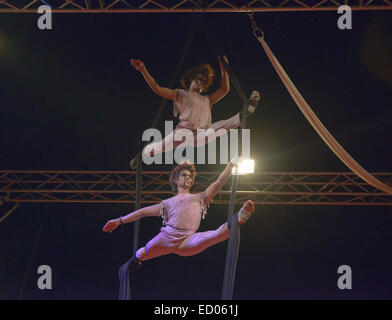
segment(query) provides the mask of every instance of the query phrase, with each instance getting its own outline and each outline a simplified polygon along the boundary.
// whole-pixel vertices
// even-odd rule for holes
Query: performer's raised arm
[[[228,74],[226,70],[220,57],[218,57],[221,73],[221,87],[209,96],[210,103],[211,105],[216,103],[222,99],[230,90],[230,82]],[[228,60],[226,56],[223,57],[223,58],[228,65]]]
[[[148,216],[159,216],[160,212],[161,205],[160,204],[156,204],[151,206],[145,207],[130,213],[126,216],[111,220],[108,221],[103,228],[104,233],[105,232],[109,232],[110,233],[120,225],[132,222]]]
[[[159,85],[156,81],[149,73],[143,62],[140,60],[135,59],[131,59],[130,62],[133,67],[140,72],[141,72],[145,80],[154,93],[167,99],[174,100],[175,98],[175,91],[171,89],[159,86]]]
[[[232,168],[238,165],[239,159],[238,157],[234,157],[228,164],[224,170],[219,176],[217,180],[210,185],[204,192],[204,202],[207,203],[213,199],[213,198],[225,183],[230,176],[232,171]]]

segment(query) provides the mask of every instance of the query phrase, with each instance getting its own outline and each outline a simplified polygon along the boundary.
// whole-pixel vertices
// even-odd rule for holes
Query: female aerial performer
[[[195,166],[188,162],[178,165],[172,170],[169,181],[172,188],[178,195],[165,200],[158,204],[142,208],[122,217],[108,221],[103,228],[103,231],[110,233],[120,225],[138,220],[144,217],[155,216],[162,217],[164,226],[160,229],[160,233],[151,240],[143,247],[137,250],[136,255],[129,260],[125,265],[129,271],[134,271],[140,266],[142,262],[156,257],[173,253],[182,256],[188,256],[195,255],[203,251],[209,247],[225,240],[229,237],[231,225],[237,221],[239,225],[243,225],[255,210],[254,204],[250,199],[245,203],[237,214],[233,215],[233,218],[215,230],[203,232],[197,232],[200,225],[201,219],[205,217],[207,205],[221,188],[224,184],[230,175],[233,167],[237,165],[239,158],[233,158],[216,180],[204,192],[198,193],[190,193],[190,190],[193,185],[196,174]]]
[[[192,131],[194,139],[191,141],[191,146],[200,146],[211,141],[217,137],[227,133],[228,130],[236,128],[241,125],[241,113],[238,113],[234,116],[226,120],[219,121],[211,124],[211,106],[221,100],[230,91],[230,84],[229,77],[220,57],[218,58],[221,74],[221,87],[213,93],[209,95],[202,95],[208,88],[212,84],[215,72],[209,64],[201,64],[186,71],[181,78],[181,84],[184,88],[174,90],[160,86],[152,77],[147,70],[143,62],[135,59],[130,60],[132,66],[137,70],[142,73],[143,77],[154,93],[167,99],[174,101],[173,113],[175,117],[179,116],[180,121],[174,130],[161,141],[148,144],[143,150],[142,157],[158,153],[162,153],[171,149],[175,149],[180,144],[184,146],[187,142],[183,139],[176,139],[175,134],[182,129],[188,129]],[[248,104],[247,116],[253,114],[261,97],[257,91],[253,91]],[[214,129],[206,131],[206,135],[201,132],[197,132],[197,129]],[[224,55],[225,62],[228,63],[227,57]]]

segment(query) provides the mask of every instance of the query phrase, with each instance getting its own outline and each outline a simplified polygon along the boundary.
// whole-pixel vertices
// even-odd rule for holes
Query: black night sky
[[[36,14],[0,14],[0,169],[51,170],[129,170],[128,162],[137,151],[142,132],[150,127],[161,100],[149,88],[141,76],[129,63],[130,58],[140,58],[160,85],[168,85],[192,30],[192,14],[53,14],[53,30],[38,30]],[[392,299],[392,209],[388,207],[309,206],[257,205],[255,213],[242,230],[234,299]],[[392,12],[353,12],[353,30],[337,29],[337,12],[257,13],[255,19],[264,32],[266,41],[312,109],[339,143],[369,172],[391,172],[392,100]],[[34,249],[35,253],[21,299],[118,299],[118,267],[130,257],[133,225],[129,224],[109,235],[101,231],[105,221],[133,211],[132,205],[108,204],[23,204],[0,225],[0,299],[17,299]],[[246,14],[220,13],[205,16],[209,27],[246,92],[258,89],[262,95],[261,106],[247,124],[251,129],[251,153],[256,162],[256,171],[275,172],[349,171],[318,136],[294,103],[272,67],[258,41],[253,37],[250,21]],[[134,299],[220,299],[227,245],[225,241],[193,257],[165,256],[146,262],[132,280]],[[199,62],[208,62],[218,71],[218,60],[201,31],[197,30],[181,72]],[[213,122],[230,117],[241,108],[241,99],[232,85],[230,94],[213,107]],[[225,221],[228,206],[212,205],[200,231],[216,228]],[[147,218],[141,221],[140,245],[144,244],[160,231],[160,218]],[[41,291],[36,286],[38,265],[50,265],[53,273],[53,290]],[[337,288],[337,267],[349,264],[353,274],[353,289],[342,291]],[[201,171],[223,170],[224,165],[201,165],[196,168]],[[172,120],[172,105],[169,101],[163,119]],[[172,166],[164,165],[143,169],[154,170],[170,170]],[[37,245],[35,241],[41,223],[42,230]],[[220,85],[218,78],[211,90]],[[181,88],[178,78],[175,87]]]

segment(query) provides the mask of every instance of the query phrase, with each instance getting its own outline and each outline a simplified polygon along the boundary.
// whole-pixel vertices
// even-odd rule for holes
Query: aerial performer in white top
[[[148,144],[143,150],[142,157],[158,153],[162,153],[171,149],[175,149],[180,144],[184,146],[186,142],[184,138],[178,142],[174,135],[181,129],[187,129],[192,131],[194,139],[192,139],[192,146],[200,146],[211,141],[217,137],[225,134],[231,129],[238,128],[241,124],[241,112],[226,120],[211,123],[211,112],[212,106],[222,99],[230,90],[230,83],[228,74],[224,67],[222,60],[218,56],[221,74],[221,87],[211,94],[207,95],[203,95],[211,85],[215,76],[215,72],[209,64],[201,64],[186,71],[181,78],[181,84],[184,88],[174,90],[160,86],[149,73],[143,62],[135,59],[130,60],[132,66],[141,73],[153,92],[162,97],[174,101],[173,113],[175,117],[179,117],[179,122],[175,129],[161,141]],[[257,106],[260,96],[257,91],[253,91],[248,103],[247,116],[253,114]],[[197,132],[197,129],[205,129],[207,133],[207,138],[201,139],[197,137],[204,133]],[[224,55],[225,62],[228,63],[227,57]]]
[[[136,271],[141,265],[142,261],[149,260],[163,255],[172,254],[176,254],[182,256],[188,256],[195,255],[203,251],[209,247],[225,240],[229,238],[231,226],[235,223],[243,225],[253,213],[255,209],[253,201],[249,200],[243,204],[242,208],[225,223],[215,230],[203,232],[197,232],[201,221],[205,216],[208,204],[225,183],[231,173],[234,166],[238,165],[239,160],[237,157],[230,161],[224,170],[219,176],[217,180],[210,185],[204,192],[196,193],[190,193],[196,175],[196,171],[194,165],[188,162],[178,165],[172,170],[169,181],[173,191],[176,191],[176,196],[164,200],[158,204],[142,208],[126,215],[122,217],[110,220],[104,225],[103,231],[109,233],[116,229],[119,225],[129,223],[140,219],[146,217],[154,216],[162,218],[164,226],[160,229],[160,233],[152,239],[144,246],[138,249],[135,256],[127,262],[126,267],[131,271]]]

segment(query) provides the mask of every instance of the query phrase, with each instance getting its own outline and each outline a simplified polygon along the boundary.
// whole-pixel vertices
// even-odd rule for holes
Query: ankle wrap
[[[240,209],[239,214],[240,214],[240,218],[244,220],[245,222],[249,219],[250,215],[244,211],[245,210]]]

